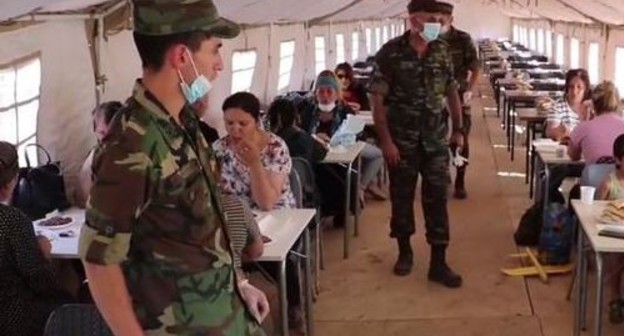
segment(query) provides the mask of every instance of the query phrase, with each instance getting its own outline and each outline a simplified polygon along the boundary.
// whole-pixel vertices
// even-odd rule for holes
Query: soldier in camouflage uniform
[[[449,141],[447,137],[447,125],[442,112],[446,99],[450,107],[453,121],[452,142],[460,146],[462,139],[460,132],[462,128],[460,100],[458,96],[447,44],[437,38],[440,27],[435,1],[413,0],[408,4],[409,19],[412,27],[409,32],[386,43],[375,57],[374,70],[369,88],[373,98],[373,115],[380,140],[380,144],[389,167],[391,200],[392,204],[391,237],[398,239],[399,256],[394,268],[394,273],[401,276],[409,274],[413,264],[413,255],[409,239],[415,231],[413,204],[418,175],[422,175],[422,204],[425,221],[427,242],[431,245],[431,258],[428,279],[450,287],[461,286],[462,278],[452,271],[446,262],[446,250],[449,240],[446,185],[449,172]]]
[[[214,79],[223,66],[219,51],[221,38],[233,38],[240,32],[237,24],[219,17],[211,0],[182,1],[178,0],[135,0],[134,5],[134,40],[143,63],[143,77],[136,82],[132,95],[113,120],[110,132],[96,151],[92,167],[94,180],[87,207],[86,223],[80,237],[80,250],[94,300],[115,335],[211,335],[218,336],[263,335],[257,323],[267,315],[268,305],[264,294],[244,280],[236,277],[233,267],[231,247],[215,180],[215,161],[210,148],[200,133],[196,111],[190,107],[206,96]]]
[[[471,108],[470,104],[472,96],[472,90],[478,79],[479,75],[479,63],[476,49],[471,36],[467,33],[457,29],[452,25],[453,21],[453,5],[443,2],[438,2],[438,10],[443,15],[441,38],[448,43],[454,70],[456,80],[458,84],[459,95],[462,101],[462,115],[464,128],[463,131],[464,139],[461,154],[464,158],[469,158],[469,144],[468,140],[471,127]],[[454,196],[459,199],[463,199],[467,197],[465,186],[465,176],[467,165],[457,167]]]

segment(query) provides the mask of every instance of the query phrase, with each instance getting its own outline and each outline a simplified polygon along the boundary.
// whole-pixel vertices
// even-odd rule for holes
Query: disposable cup
[[[586,204],[592,204],[594,199],[595,191],[595,187],[587,186],[581,186],[581,202],[582,202]]]

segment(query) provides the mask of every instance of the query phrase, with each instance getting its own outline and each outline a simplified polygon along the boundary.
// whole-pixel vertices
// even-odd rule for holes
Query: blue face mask
[[[424,23],[422,32],[420,32],[420,36],[428,43],[433,41],[437,39],[440,33],[441,28],[441,24],[437,22],[433,23],[429,22],[425,23]]]
[[[186,99],[189,104],[193,104],[203,97],[208,94],[208,93],[212,87],[212,85],[208,79],[204,75],[200,75],[196,67],[188,49],[186,51],[189,56],[194,70],[197,77],[193,81],[190,85],[185,82],[179,70],[177,71],[181,81],[180,85],[182,92]]]

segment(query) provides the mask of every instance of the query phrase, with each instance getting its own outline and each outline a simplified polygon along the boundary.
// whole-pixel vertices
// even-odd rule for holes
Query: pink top
[[[601,157],[613,157],[613,143],[618,136],[624,133],[624,119],[618,113],[604,113],[588,121],[582,122],[575,128],[571,134],[571,146],[576,149],[581,149],[582,154],[585,159],[586,164],[595,164]]]

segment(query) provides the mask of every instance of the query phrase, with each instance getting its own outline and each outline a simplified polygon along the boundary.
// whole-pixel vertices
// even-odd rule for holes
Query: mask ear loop
[[[197,69],[191,54],[188,48],[184,48],[186,53],[189,57],[191,64],[196,75],[196,77],[199,77],[199,73]],[[176,70],[181,81],[181,82],[188,86],[188,84],[183,78],[179,69]]]
[[[197,69],[192,56],[188,48],[185,49],[185,50],[190,59],[191,63],[196,75],[196,77],[199,77],[200,75]]]

